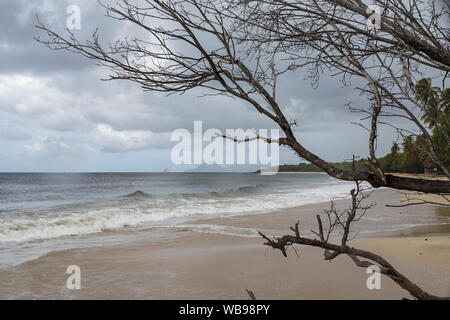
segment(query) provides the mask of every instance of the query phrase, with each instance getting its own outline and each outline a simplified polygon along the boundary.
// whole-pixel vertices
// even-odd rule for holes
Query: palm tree
[[[418,153],[419,158],[425,165],[429,166],[433,165],[433,162],[429,153],[429,149],[426,143],[425,138],[423,135],[418,135],[415,140],[414,145]]]
[[[444,114],[445,120],[450,121],[449,119],[450,117],[450,88],[446,88],[441,94],[440,103],[441,108]]]
[[[413,136],[411,135],[406,137],[405,137],[402,144],[403,149],[405,153],[411,153],[415,151],[414,140]]]
[[[387,161],[385,170],[393,172],[394,171],[398,171],[399,167],[399,154],[400,148],[398,144],[394,142],[391,148],[391,152],[386,158]]]
[[[440,91],[441,91],[439,87],[433,87],[431,78],[422,78],[416,85],[416,90],[418,95],[420,99],[424,101],[426,105],[426,110],[422,116],[422,120],[431,128],[435,127],[436,121],[440,116],[440,110],[441,102]]]
[[[450,136],[450,88],[446,88],[442,90],[440,88],[432,86],[432,80],[429,78],[422,78],[416,85],[417,98],[424,102],[425,102],[426,108],[422,116],[422,119],[432,131],[432,140],[436,154],[443,164],[450,167],[450,147],[448,141],[448,136]],[[426,165],[431,165],[433,162],[428,153],[428,147],[424,142],[423,136],[416,139],[416,147],[420,147],[418,154],[420,160]]]
[[[397,155],[399,150],[399,146],[398,144],[394,142],[391,148],[391,153],[394,157],[395,156]]]

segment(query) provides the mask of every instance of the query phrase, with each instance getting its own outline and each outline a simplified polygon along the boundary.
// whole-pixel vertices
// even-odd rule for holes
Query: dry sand
[[[423,236],[419,237],[410,237],[388,238],[371,238],[361,239],[357,241],[356,246],[364,248],[385,255],[393,256],[408,259],[412,262],[421,261],[441,267],[450,270],[450,236]]]

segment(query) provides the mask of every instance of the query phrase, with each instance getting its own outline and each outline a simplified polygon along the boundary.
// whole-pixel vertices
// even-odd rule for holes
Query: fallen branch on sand
[[[414,299],[424,300],[441,299],[450,300],[450,297],[437,297],[426,292],[402,274],[392,265],[386,260],[377,254],[364,250],[351,247],[347,245],[350,232],[350,227],[352,223],[359,220],[374,203],[367,205],[361,203],[370,196],[370,193],[366,193],[361,190],[358,182],[356,188],[351,190],[352,203],[350,208],[341,212],[336,208],[332,201],[330,210],[325,211],[328,221],[327,225],[325,230],[320,215],[317,215],[318,231],[312,231],[318,238],[311,239],[301,236],[298,222],[291,229],[295,234],[286,236],[270,238],[259,231],[259,233],[267,242],[264,244],[276,249],[280,250],[285,257],[287,257],[287,248],[291,247],[295,244],[317,247],[324,249],[324,259],[330,261],[343,254],[348,256],[354,262],[356,266],[364,268],[375,266],[379,268],[380,273],[388,277],[408,292]],[[343,231],[340,244],[334,244],[329,242],[330,235],[337,229],[341,229]]]

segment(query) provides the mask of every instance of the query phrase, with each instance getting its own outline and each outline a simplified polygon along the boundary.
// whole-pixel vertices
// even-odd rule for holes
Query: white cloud
[[[147,102],[149,94],[143,93],[140,88],[123,87],[124,83],[108,83],[112,91],[103,92],[99,90],[79,89],[72,87],[62,78],[51,78],[26,75],[0,75],[0,110],[16,115],[23,119],[32,119],[34,125],[38,125],[44,128],[59,131],[66,131],[89,132],[99,123],[104,123],[123,130],[144,130],[149,127],[154,131],[165,131],[165,125],[178,123],[182,120],[181,116],[171,113],[171,111],[156,104]]]
[[[161,147],[165,144],[166,146],[170,138],[170,133],[156,133],[151,131],[137,130],[130,130],[116,131],[111,126],[104,124],[98,124],[92,133],[93,141],[98,145],[104,148],[104,150],[114,152],[120,152],[146,149],[154,147]]]
[[[51,79],[21,75],[0,75],[0,109],[17,115],[23,118],[27,118],[39,123],[44,127],[56,130],[74,130],[89,127],[89,121],[83,113],[82,108],[87,102],[85,97],[60,90]]]
[[[70,154],[74,152],[72,148],[63,140],[59,138],[53,137],[45,137],[42,141],[28,144],[24,146],[25,150],[28,155],[41,156],[47,156],[49,155],[55,157],[62,156]]]

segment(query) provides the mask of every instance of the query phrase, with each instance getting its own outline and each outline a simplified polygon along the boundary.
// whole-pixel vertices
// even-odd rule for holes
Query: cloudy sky
[[[224,97],[214,97],[198,98],[199,91],[167,97],[163,94],[143,91],[139,86],[126,82],[107,82],[99,80],[108,72],[80,56],[65,51],[52,51],[35,41],[34,37],[46,37],[35,26],[37,13],[42,21],[56,30],[63,30],[69,15],[65,12],[68,6],[74,4],[81,8],[81,29],[75,32],[81,38],[88,38],[94,29],[99,28],[101,39],[112,40],[129,35],[133,32],[125,25],[106,18],[103,9],[93,0],[1,0],[0,5],[0,115],[0,172],[45,172],[152,171],[181,171],[186,168],[171,163],[170,152],[175,143],[170,141],[170,134],[174,129],[181,128],[193,130],[193,120],[203,120],[203,129],[214,128],[224,129],[273,128],[272,124],[247,105],[239,101]],[[367,157],[367,134],[362,128],[350,123],[358,120],[358,115],[349,113],[345,104],[351,101],[358,104],[358,95],[350,89],[341,89],[338,80],[323,75],[319,89],[313,89],[302,73],[298,72],[283,78],[279,84],[280,103],[288,119],[297,119],[299,124],[295,131],[299,141],[312,151],[330,161],[339,161],[350,158],[354,154]],[[384,127],[378,143],[378,153],[382,155],[387,153],[396,134]],[[281,163],[297,163],[301,160],[287,149],[282,149]]]

